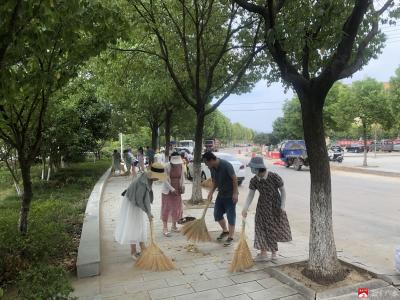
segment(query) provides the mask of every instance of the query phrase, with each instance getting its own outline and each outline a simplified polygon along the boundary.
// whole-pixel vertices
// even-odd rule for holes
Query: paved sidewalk
[[[196,245],[197,250],[192,251],[194,245],[188,242],[180,233],[176,233],[171,237],[167,238],[162,235],[162,224],[160,220],[161,192],[161,185],[155,182],[154,189],[155,200],[151,210],[155,218],[156,240],[162,250],[175,261],[177,269],[172,271],[164,272],[153,272],[140,270],[135,267],[130,255],[129,245],[122,246],[114,242],[113,236],[121,198],[120,194],[129,184],[129,177],[113,177],[108,180],[102,200],[101,211],[101,276],[79,280],[75,279],[73,283],[75,290],[74,295],[80,299],[114,299],[157,300],[161,299],[174,300],[189,300],[202,299],[213,300],[220,299],[243,300],[257,299],[270,300],[274,299],[293,300],[301,300],[305,299],[294,289],[269,276],[265,271],[268,267],[307,259],[308,253],[308,240],[299,237],[295,228],[291,228],[294,239],[291,243],[280,243],[279,248],[279,257],[275,263],[270,262],[258,263],[252,268],[244,272],[232,274],[228,270],[235,246],[225,248],[218,242],[202,243]],[[250,248],[252,248],[254,231],[254,212],[250,212],[248,216],[248,222],[246,230]],[[209,230],[215,238],[220,232],[219,226],[213,221],[212,208],[210,208],[206,219]],[[203,209],[185,209],[184,214],[199,217]],[[358,261],[353,258],[346,257],[344,253],[337,254],[347,261],[361,265]],[[191,183],[187,182],[186,187],[186,193],[183,198],[188,198],[191,194]],[[354,290],[348,296],[340,299],[355,299]],[[389,286],[383,290],[393,292],[393,287]],[[399,277],[394,274],[393,281],[399,281]],[[241,207],[237,207],[237,214],[241,212]],[[240,226],[240,214],[236,218]],[[378,296],[370,299],[382,299]]]
[[[396,177],[400,177],[400,157],[396,154],[392,155],[388,154],[386,155],[380,154],[375,157],[373,153],[369,153],[367,160],[368,167],[363,167],[363,156],[350,155],[346,153],[344,160],[342,164],[331,163],[331,169],[336,170],[350,171],[370,174],[387,176]]]
[[[227,271],[235,246],[225,248],[219,243],[215,242],[198,244],[195,252],[187,251],[193,247],[181,234],[177,233],[169,238],[162,237],[162,227],[160,219],[160,185],[155,183],[154,190],[155,200],[152,209],[155,220],[156,240],[163,251],[175,261],[177,269],[172,271],[164,272],[153,272],[136,269],[129,253],[129,246],[122,246],[114,242],[113,235],[119,208],[120,195],[129,183],[129,179],[125,177],[111,177],[108,182],[103,197],[101,209],[101,222],[102,248],[101,275],[96,277],[78,280],[72,282],[75,289],[74,295],[80,299],[150,299],[154,300],[165,299],[171,300],[204,299],[210,300],[219,299],[243,300],[248,299],[273,299],[300,300],[304,299],[293,289],[270,277],[263,269],[274,264],[270,262],[258,263],[251,269],[246,272],[232,274]],[[296,240],[290,243],[280,245],[280,256],[277,263],[287,263],[294,260],[306,259],[308,243]],[[212,207],[207,214],[207,225],[214,237],[219,234],[219,229],[212,216]],[[254,227],[253,220],[255,216],[251,213],[247,230],[250,246],[252,246]],[[200,216],[202,209],[186,209],[183,215]],[[191,196],[191,184],[187,183],[185,198]],[[238,206],[237,212],[242,211]]]

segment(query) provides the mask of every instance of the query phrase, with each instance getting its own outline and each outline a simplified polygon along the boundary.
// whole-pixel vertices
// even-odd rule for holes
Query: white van
[[[185,148],[189,150],[191,154],[193,154],[195,145],[195,142],[192,140],[182,140],[178,142],[178,147]]]

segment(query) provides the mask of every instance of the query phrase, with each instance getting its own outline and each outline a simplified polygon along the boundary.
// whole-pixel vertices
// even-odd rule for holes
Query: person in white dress
[[[153,217],[151,210],[151,204],[153,200],[152,182],[165,179],[165,174],[164,165],[159,163],[154,163],[149,171],[146,171],[137,175],[127,189],[123,193],[123,197],[115,231],[115,241],[121,244],[131,244],[131,256],[135,261],[140,255],[137,247],[138,243],[142,252],[145,248],[145,243],[147,239],[147,228],[146,215],[150,221]]]

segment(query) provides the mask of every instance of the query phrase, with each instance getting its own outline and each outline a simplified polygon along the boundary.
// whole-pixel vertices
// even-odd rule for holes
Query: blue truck
[[[303,166],[309,166],[309,162],[308,158],[305,144],[304,140],[287,140],[282,142],[279,146],[280,157],[283,162],[288,169],[292,165],[296,170],[300,171]]]

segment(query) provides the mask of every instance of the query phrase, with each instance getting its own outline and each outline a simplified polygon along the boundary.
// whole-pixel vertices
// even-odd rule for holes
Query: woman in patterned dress
[[[182,218],[183,210],[182,198],[181,196],[184,192],[184,177],[183,162],[178,152],[171,153],[170,163],[166,165],[165,170],[167,178],[164,182],[163,186],[162,195],[161,218],[163,222],[163,232],[164,236],[169,237],[170,233],[168,229],[168,222],[172,223],[171,231],[175,232],[179,232],[179,231],[176,225],[177,221]]]
[[[258,190],[260,195],[258,200],[255,218],[255,234],[254,247],[261,252],[254,259],[260,261],[268,259],[268,252],[272,253],[272,259],[276,259],[276,254],[278,250],[278,242],[288,242],[292,240],[291,232],[287,216],[285,210],[285,191],[282,178],[277,174],[266,170],[262,157],[253,157],[249,164],[253,174],[257,174],[250,180],[249,193],[246,203],[242,212],[243,217],[245,218],[249,207],[254,197],[255,191]]]

